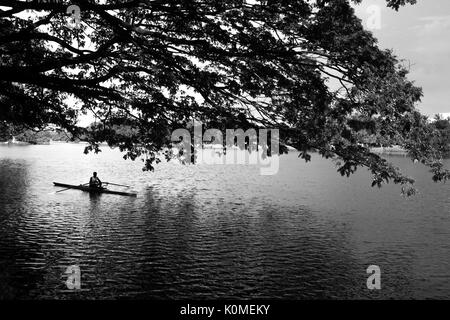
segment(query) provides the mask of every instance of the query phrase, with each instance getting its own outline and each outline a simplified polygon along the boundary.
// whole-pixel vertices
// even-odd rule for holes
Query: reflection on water
[[[449,241],[450,229],[448,185],[433,184],[426,170],[402,157],[390,159],[420,180],[420,195],[410,199],[401,198],[398,186],[387,186],[381,190],[370,188],[369,175],[363,170],[349,179],[340,177],[332,163],[319,158],[307,165],[294,154],[281,157],[280,172],[274,176],[259,176],[259,168],[250,166],[181,166],[174,163],[161,164],[155,173],[141,173],[142,163],[125,162],[115,150],[105,150],[99,155],[82,155],[82,145],[63,144],[46,146],[0,147],[0,298],[226,298],[450,298],[450,268]],[[114,195],[91,195],[74,189],[55,194],[54,181],[77,184],[86,182],[95,169],[103,180],[134,186],[139,194],[137,198],[122,197]],[[65,269],[71,265],[79,265],[82,273],[81,292],[70,292],[65,285]],[[382,290],[376,293],[366,289],[366,268],[374,263],[382,269]]]

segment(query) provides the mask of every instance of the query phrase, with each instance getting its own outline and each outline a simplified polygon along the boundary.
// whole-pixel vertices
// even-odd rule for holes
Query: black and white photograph
[[[240,316],[254,319],[277,315],[276,302],[317,301],[450,300],[450,98],[450,1],[442,0],[0,0],[0,301],[84,301],[129,300],[169,302],[167,319],[210,319]]]

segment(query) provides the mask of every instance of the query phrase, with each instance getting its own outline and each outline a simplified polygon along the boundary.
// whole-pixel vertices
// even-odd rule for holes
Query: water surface
[[[391,157],[392,161],[418,180],[419,195],[408,199],[402,197],[398,186],[389,185],[379,189],[370,188],[370,176],[363,168],[350,178],[344,178],[337,174],[333,163],[315,156],[308,165],[294,153],[281,157],[279,174],[272,176],[260,176],[258,166],[220,165],[183,166],[176,163],[161,163],[154,173],[143,173],[141,162],[123,161],[118,151],[105,148],[100,155],[84,155],[82,144],[58,144],[45,146],[0,146],[0,298],[65,299],[150,298],[154,299],[277,298],[281,299],[428,298],[450,298],[450,239],[449,184],[434,184],[427,169],[402,157]],[[92,195],[74,189],[54,194],[53,181],[78,184],[87,182],[93,170],[105,181],[132,185],[139,194],[137,199],[112,195]],[[71,265],[79,265],[82,273],[82,291],[74,292],[66,288],[64,271]],[[377,264],[382,269],[382,291],[369,291],[366,286],[366,267]]]

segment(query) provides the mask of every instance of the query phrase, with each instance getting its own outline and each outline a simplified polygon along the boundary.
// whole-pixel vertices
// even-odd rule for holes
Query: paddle
[[[125,188],[130,188],[130,186],[129,186],[118,184],[108,182],[104,182],[104,184],[112,185],[116,186],[127,187]]]
[[[64,189],[54,192],[57,193],[62,192],[73,188],[71,187],[69,188]],[[82,184],[82,186],[89,184],[90,183],[84,183],[86,184]]]

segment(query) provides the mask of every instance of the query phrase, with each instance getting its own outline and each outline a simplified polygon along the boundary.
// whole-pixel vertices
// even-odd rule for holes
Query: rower
[[[97,176],[97,172],[93,172],[93,176],[90,178],[89,187],[96,188],[100,188],[102,187],[102,183],[100,179]]]

